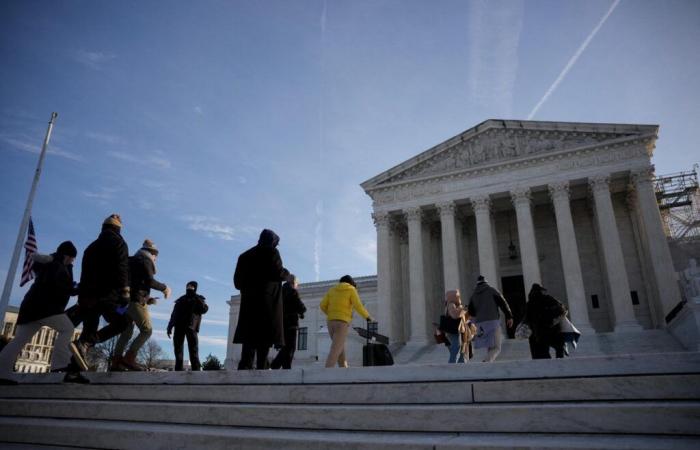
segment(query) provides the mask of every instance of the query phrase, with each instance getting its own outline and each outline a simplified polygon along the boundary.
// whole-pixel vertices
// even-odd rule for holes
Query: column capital
[[[372,218],[374,222],[375,227],[379,228],[380,227],[389,227],[391,219],[389,212],[372,212]]]
[[[489,212],[491,205],[490,196],[486,194],[487,195],[481,195],[473,197],[470,199],[475,213],[480,213]]]
[[[419,207],[408,207],[410,208],[406,208],[403,212],[405,216],[407,221],[421,221],[423,216],[423,212],[421,208]]]
[[[640,185],[644,183],[651,183],[654,177],[655,167],[652,165],[648,166],[648,167],[641,169],[632,170],[630,174],[630,180],[632,185],[636,186]]]
[[[441,202],[436,204],[441,217],[454,217],[456,209],[455,201],[447,201]]]
[[[531,192],[529,187],[517,187],[510,192],[511,196],[511,200],[514,206],[527,205],[529,206],[531,202]]]
[[[610,183],[610,179],[609,175],[596,175],[589,178],[589,187],[590,191],[594,194],[603,192],[605,193],[609,193]]]
[[[570,186],[568,181],[561,181],[557,182],[551,183],[548,186],[549,195],[552,200],[563,199],[569,200],[570,196]]]

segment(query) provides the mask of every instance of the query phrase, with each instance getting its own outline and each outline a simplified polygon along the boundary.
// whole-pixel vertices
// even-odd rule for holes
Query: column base
[[[626,321],[615,324],[614,331],[615,333],[634,332],[642,331],[644,329],[635,321]]]

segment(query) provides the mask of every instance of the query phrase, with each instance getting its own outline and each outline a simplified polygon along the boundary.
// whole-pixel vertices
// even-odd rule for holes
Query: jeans
[[[16,334],[14,338],[5,346],[0,354],[0,373],[4,374],[13,372],[15,362],[25,344],[31,341],[32,338],[44,325],[59,332],[55,340],[51,364],[52,369],[63,369],[67,367],[70,361],[71,355],[69,347],[72,338],[74,327],[66,314],[58,314],[25,324],[17,325]]]
[[[455,334],[447,333],[446,336],[450,342],[449,351],[449,358],[448,363],[465,363],[464,354],[460,351],[461,347],[461,338],[459,334]],[[459,353],[459,359],[456,358]]]

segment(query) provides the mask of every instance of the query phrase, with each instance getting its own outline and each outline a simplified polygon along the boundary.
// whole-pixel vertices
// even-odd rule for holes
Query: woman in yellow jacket
[[[363,305],[358,295],[355,282],[351,276],[345,275],[340,279],[338,284],[330,289],[325,295],[322,300],[320,306],[321,311],[327,316],[327,324],[330,337],[332,342],[329,354],[326,361],[325,368],[333,368],[337,362],[339,367],[348,368],[344,348],[352,317],[353,308],[363,317],[368,321],[372,320],[369,314]]]

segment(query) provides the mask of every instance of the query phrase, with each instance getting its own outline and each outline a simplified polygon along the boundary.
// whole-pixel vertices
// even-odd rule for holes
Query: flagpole
[[[34,198],[41,173],[53,126],[58,115],[56,112],[52,112],[43,144],[35,172],[34,177],[24,213],[18,234],[16,243],[6,278],[2,294],[0,298],[0,322],[4,322],[4,316],[10,297],[21,251],[27,230]]]

